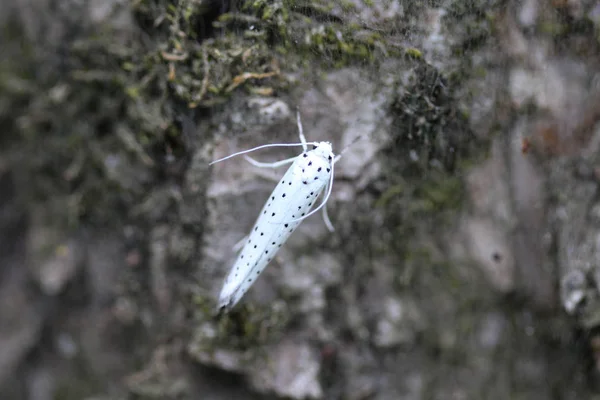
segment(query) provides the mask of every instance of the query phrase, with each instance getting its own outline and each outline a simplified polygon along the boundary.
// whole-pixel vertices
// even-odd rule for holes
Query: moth
[[[225,280],[219,298],[218,307],[220,311],[228,311],[236,305],[302,221],[322,208],[325,224],[330,231],[335,230],[327,214],[326,203],[331,193],[334,175],[334,165],[342,155],[334,156],[330,142],[307,142],[304,136],[299,112],[297,119],[300,143],[286,144],[267,144],[233,154],[212,162],[210,165],[240,155],[268,147],[287,146],[302,146],[303,152],[297,156],[272,163],[263,163],[246,156],[247,161],[258,167],[267,168],[275,168],[291,163],[291,165],[268,198],[248,236],[243,241],[243,247]],[[323,192],[327,193],[319,206],[313,209],[319,197]]]

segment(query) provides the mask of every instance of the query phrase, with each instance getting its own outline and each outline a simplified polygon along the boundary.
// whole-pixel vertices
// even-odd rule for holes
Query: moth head
[[[320,142],[315,145],[313,145],[313,149],[312,151],[317,155],[326,159],[330,161],[332,160],[334,156],[332,150],[332,146],[330,142]]]

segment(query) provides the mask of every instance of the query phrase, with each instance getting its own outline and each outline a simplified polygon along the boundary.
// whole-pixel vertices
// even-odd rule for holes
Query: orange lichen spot
[[[528,154],[531,149],[532,145],[530,139],[526,137],[522,139],[521,144],[521,150],[522,154]]]

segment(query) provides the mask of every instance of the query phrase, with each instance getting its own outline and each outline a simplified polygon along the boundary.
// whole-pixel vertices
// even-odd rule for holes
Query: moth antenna
[[[304,146],[305,143],[292,143],[290,144],[272,144],[262,145],[251,149],[238,152],[222,158],[211,162],[209,165],[213,165],[214,164],[228,159],[237,156],[245,154],[262,149],[266,148],[275,147],[291,147]],[[318,142],[308,142],[307,144],[313,145],[318,144]]]
[[[341,151],[334,159],[334,163],[338,161],[346,151],[360,140],[364,138],[364,135],[360,135],[356,137],[355,137],[351,143],[344,147]]]
[[[301,120],[300,112],[301,111],[297,110],[297,125],[300,139],[303,144],[303,150],[305,151],[307,150],[307,146],[308,144],[305,137],[303,133],[303,128]]]

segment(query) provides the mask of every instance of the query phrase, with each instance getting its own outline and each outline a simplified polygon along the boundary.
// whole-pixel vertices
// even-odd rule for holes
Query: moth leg
[[[303,150],[306,151],[307,149],[307,142],[305,137],[303,133],[303,128],[302,126],[300,113],[301,112],[297,111],[297,123],[299,134],[300,140],[302,144]]]
[[[326,226],[330,232],[334,232],[335,230],[335,229],[328,215],[327,207],[325,206],[324,206],[322,211],[323,213],[323,218]]]
[[[283,165],[290,163],[292,163],[297,157],[297,156],[271,163],[268,163],[260,162],[248,156],[244,156],[246,160],[247,161],[251,164],[257,167],[264,168],[276,168]]]
[[[245,235],[240,241],[235,244],[234,244],[233,248],[232,248],[235,253],[236,251],[236,253],[242,249],[245,243],[248,239],[249,235]]]
[[[325,204],[322,208],[322,214],[324,222],[327,228],[330,232],[334,232],[335,230],[333,225],[329,217],[326,205]],[[329,187],[330,184],[329,181],[325,188],[325,191],[327,191]]]

